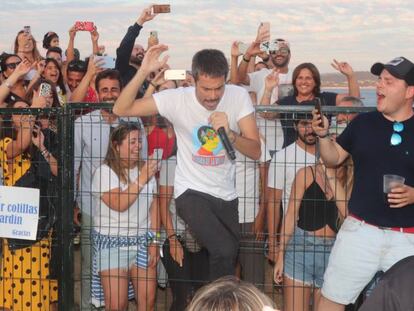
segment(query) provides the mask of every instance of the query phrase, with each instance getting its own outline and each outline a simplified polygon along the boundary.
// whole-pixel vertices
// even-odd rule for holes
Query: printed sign
[[[39,207],[40,193],[39,189],[31,188],[18,187],[0,186],[0,237],[20,239],[31,240],[36,240],[39,215]]]

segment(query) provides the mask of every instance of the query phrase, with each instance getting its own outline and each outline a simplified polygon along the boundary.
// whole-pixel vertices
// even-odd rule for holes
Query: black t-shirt
[[[293,113],[280,113],[280,119],[284,135],[284,141],[283,148],[293,143],[297,138],[295,129],[294,128]],[[322,105],[331,106],[336,106],[336,100],[337,94],[330,92],[322,92],[319,97],[321,98]],[[291,105],[300,105],[300,102],[297,101],[296,96],[292,95],[294,96],[289,96],[285,97],[277,103],[282,106]]]
[[[409,205],[402,208],[390,208],[383,190],[383,174],[393,174],[405,177],[405,184],[414,187],[414,116],[403,122],[404,129],[400,134],[402,138],[402,144],[395,146],[390,145],[390,139],[393,132],[393,122],[388,120],[379,111],[375,111],[358,115],[337,139],[338,144],[352,156],[354,164],[354,185],[349,204],[349,212],[369,223],[380,226],[389,227],[414,227],[414,204]]]

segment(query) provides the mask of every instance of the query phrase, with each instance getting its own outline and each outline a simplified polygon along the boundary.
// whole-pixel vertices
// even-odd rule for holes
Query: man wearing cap
[[[354,162],[354,184],[349,204],[349,213],[340,230],[330,256],[328,267],[325,273],[321,299],[318,311],[328,311],[344,310],[344,306],[355,301],[361,291],[378,270],[386,271],[396,262],[414,254],[414,113],[413,109],[414,91],[414,63],[403,57],[398,57],[386,64],[377,63],[372,66],[371,72],[379,77],[377,84],[377,111],[359,114],[335,141],[331,140],[328,135],[329,126],[328,119],[324,116],[320,116],[314,109],[312,126],[319,139],[320,155],[327,166],[334,167],[340,164],[351,154]],[[387,195],[383,193],[383,177],[386,173],[405,177],[405,185],[395,185]]]
[[[275,103],[278,99],[294,93],[289,93],[292,88],[292,74],[288,69],[291,55],[289,42],[284,39],[275,39],[272,44],[276,50],[272,50],[269,57],[274,68],[272,69],[264,68],[258,71],[247,74],[248,64],[251,58],[263,53],[260,49],[260,43],[256,41],[252,43],[243,56],[238,72],[239,80],[243,83],[250,86],[251,91],[256,93],[258,104],[262,103],[263,98],[270,104]],[[280,120],[273,117],[269,120],[261,113],[257,119],[257,121],[260,133],[265,137],[267,147],[272,156],[278,150],[282,149],[283,143],[283,133]],[[267,77],[277,70],[278,74],[278,85],[270,90],[267,91],[265,82]]]

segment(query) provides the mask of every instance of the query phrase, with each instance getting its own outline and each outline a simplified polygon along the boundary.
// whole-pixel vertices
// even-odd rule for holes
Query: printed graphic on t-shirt
[[[193,161],[203,166],[217,166],[223,164],[225,159],[225,153],[220,139],[216,131],[210,126],[203,125],[196,127],[193,131],[193,153],[192,157]]]

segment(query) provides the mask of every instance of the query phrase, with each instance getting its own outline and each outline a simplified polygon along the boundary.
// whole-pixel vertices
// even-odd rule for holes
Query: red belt
[[[396,232],[409,233],[414,234],[414,227],[385,227],[376,225],[369,223],[357,216],[353,214],[349,214],[350,217],[352,217],[357,220],[367,224],[379,228],[377,229],[385,230],[398,231]]]

